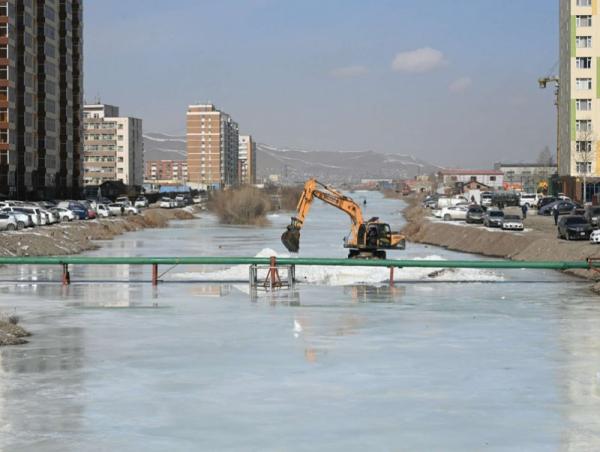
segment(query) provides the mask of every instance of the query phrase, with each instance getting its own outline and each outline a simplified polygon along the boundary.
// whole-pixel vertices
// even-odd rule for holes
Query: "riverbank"
[[[404,213],[407,223],[402,231],[409,241],[443,247],[451,250],[476,254],[484,256],[524,261],[581,261],[590,258],[600,258],[600,247],[585,241],[565,241],[557,238],[555,228],[550,218],[540,217],[534,214],[525,221],[526,232],[507,232],[496,229],[490,229],[475,225],[467,225],[463,222],[444,222],[432,218],[429,210],[421,207],[419,196],[410,196],[402,198],[407,204]],[[596,281],[600,281],[600,274],[594,271],[574,270],[568,273]]]
[[[170,220],[187,220],[195,218],[192,210],[184,209],[162,209],[152,208],[144,211],[139,215],[123,217],[71,222],[18,231],[0,233],[0,256],[50,256],[78,254],[82,252],[97,249],[96,240],[109,240],[124,233],[149,228],[163,228],[168,226]]]

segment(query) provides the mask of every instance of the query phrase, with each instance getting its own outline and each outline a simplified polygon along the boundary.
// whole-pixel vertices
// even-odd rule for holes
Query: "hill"
[[[376,153],[372,151],[347,152],[341,151],[297,150],[276,147],[260,143],[257,146],[257,177],[261,179],[273,174],[280,175],[284,180],[292,182],[302,182],[311,176],[327,182],[356,182],[362,179],[398,179],[409,178],[419,174],[428,174],[441,168],[409,155]],[[148,133],[144,135],[145,155],[146,160],[168,159],[175,160],[186,160],[186,137],[169,135],[157,133]]]

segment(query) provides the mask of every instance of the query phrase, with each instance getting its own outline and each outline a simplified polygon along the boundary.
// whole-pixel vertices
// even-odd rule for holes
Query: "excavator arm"
[[[281,238],[282,242],[288,251],[293,252],[299,252],[300,233],[311,206],[315,198],[319,199],[326,203],[343,211],[348,214],[352,223],[351,238],[354,242],[358,234],[358,230],[363,221],[362,211],[359,206],[355,201],[332,188],[319,182],[314,179],[310,179],[306,183],[301,197],[297,206],[297,215],[293,217],[291,223],[287,227]]]

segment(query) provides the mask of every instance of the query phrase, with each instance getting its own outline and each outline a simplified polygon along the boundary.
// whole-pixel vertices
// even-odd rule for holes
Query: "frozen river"
[[[150,280],[149,268],[128,267],[76,268],[71,275],[76,284],[68,288],[40,281],[60,278],[60,269],[1,269],[0,280],[39,279],[39,284],[0,284],[0,311],[18,313],[34,335],[28,346],[0,349],[0,450],[13,451],[298,451],[337,450],[343,451],[600,450],[600,303],[581,282],[555,272],[458,270],[429,277],[431,270],[398,270],[396,287],[387,287],[387,269],[315,268],[297,271],[302,282],[295,292],[251,297],[246,284],[200,283],[196,280],[233,280],[247,277],[248,268],[176,267],[163,277],[170,282],[155,290],[148,284],[122,284],[119,280]],[[143,230],[101,244],[103,248],[89,255],[106,256],[256,255],[285,254],[279,238],[289,216],[272,216],[272,226],[264,229],[219,226],[208,214],[198,220],[176,223],[167,230]],[[342,241],[350,223],[343,213],[315,204],[302,235],[301,256],[345,257]],[[354,193],[356,199],[368,198],[367,216],[379,215],[397,229],[401,224],[400,203],[371,193]],[[409,244],[407,251],[392,253],[390,257],[433,258],[476,258],[434,248]]]

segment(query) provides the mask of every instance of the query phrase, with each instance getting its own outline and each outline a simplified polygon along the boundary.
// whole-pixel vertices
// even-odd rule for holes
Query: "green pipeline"
[[[369,267],[404,268],[462,268],[485,269],[541,269],[560,270],[579,269],[600,268],[600,262],[574,261],[519,261],[497,260],[373,260],[326,258],[280,258],[276,259],[278,265],[317,266]],[[0,265],[151,265],[155,264],[162,265],[270,265],[270,258],[250,257],[80,257],[0,257]]]

